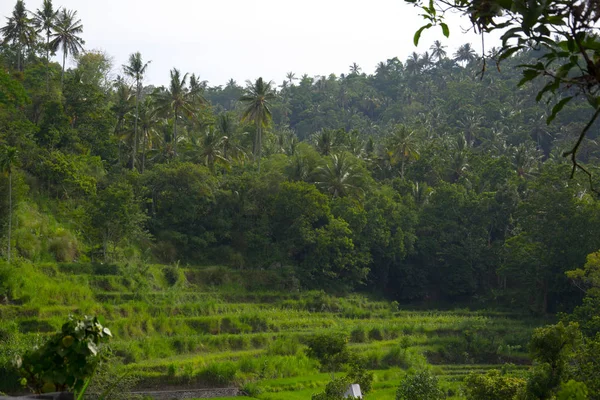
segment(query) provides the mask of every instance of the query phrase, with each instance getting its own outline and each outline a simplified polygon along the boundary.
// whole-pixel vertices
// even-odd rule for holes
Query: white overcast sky
[[[241,83],[260,76],[280,84],[289,70],[299,76],[305,73],[311,76],[346,73],[354,61],[367,73],[373,73],[376,63],[398,56],[403,62],[413,50],[421,53],[427,50],[435,39],[443,40],[451,54],[462,43],[470,42],[480,51],[480,38],[472,33],[465,34],[461,28],[469,28],[468,20],[455,15],[450,19],[451,33],[450,39],[443,38],[439,30],[423,33],[419,47],[415,48],[412,41],[414,33],[423,23],[419,10],[401,0],[306,0],[302,1],[278,0],[168,0],[54,0],[55,5],[77,10],[84,26],[83,36],[88,50],[102,50],[113,57],[114,73],[121,73],[121,66],[132,52],[140,51],[145,60],[152,60],[145,83],[159,85],[168,83],[169,69],[175,67],[184,72],[195,73],[212,85],[221,85],[231,78]],[[14,0],[1,0],[0,5],[0,16],[8,17],[14,6]],[[27,9],[34,10],[41,7],[42,0],[25,0]],[[495,43],[485,43],[488,48]]]

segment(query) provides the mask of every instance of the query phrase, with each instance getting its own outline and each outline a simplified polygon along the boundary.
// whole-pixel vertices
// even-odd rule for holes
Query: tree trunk
[[[134,126],[134,136],[133,151],[131,163],[131,170],[135,169],[135,162],[137,155],[137,151],[138,137],[137,132],[138,128],[139,108],[140,86],[139,81],[137,82],[136,95],[136,110]]]
[[[141,172],[143,175],[145,168],[146,153],[147,143],[147,138],[148,132],[145,128],[144,132],[144,136],[142,153]]]
[[[8,239],[7,260],[10,265],[11,259],[11,241],[12,219],[12,171],[9,169],[9,208],[8,235]]]
[[[21,46],[20,43],[18,47],[17,60],[17,70],[20,71],[21,71]]]
[[[175,108],[174,117],[174,124],[173,143],[173,148],[174,156],[178,155],[177,154],[177,120],[178,112],[177,108]]]
[[[258,166],[258,173],[260,173],[261,157],[262,133],[262,129],[260,121],[257,124],[256,141],[255,139],[256,145],[255,143],[256,149],[256,155]]]
[[[49,70],[49,40],[50,34],[51,33],[47,32],[46,55],[46,77],[47,93],[49,93],[50,89]]]
[[[64,80],[64,76],[66,60],[66,56],[67,54],[65,50],[63,53],[63,62],[62,66],[61,81],[61,89],[63,86]]]

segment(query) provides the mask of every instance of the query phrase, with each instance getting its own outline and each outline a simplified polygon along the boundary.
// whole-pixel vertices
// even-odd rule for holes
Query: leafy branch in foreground
[[[23,378],[22,383],[30,387],[34,392],[39,393],[49,390],[63,391],[70,390],[80,394],[84,393],[92,378],[99,363],[102,359],[99,346],[113,336],[109,329],[101,325],[96,317],[86,317],[80,320],[70,317],[68,322],[63,325],[61,331],[52,336],[42,347],[26,352],[16,363]]]
[[[520,65],[524,74],[519,86],[538,78],[546,79],[546,83],[536,96],[536,101],[546,98],[549,103],[554,98],[545,96],[548,93],[555,94],[560,91],[564,96],[553,107],[547,120],[549,124],[569,101],[576,97],[585,97],[594,110],[594,114],[571,149],[563,153],[563,157],[570,157],[573,167],[571,178],[577,169],[587,173],[592,184],[591,173],[577,161],[577,153],[583,140],[600,113],[600,40],[597,23],[600,18],[600,3],[591,1],[553,0],[488,0],[484,1],[468,0],[431,0],[425,5],[422,0],[404,0],[421,8],[426,24],[415,33],[414,41],[417,45],[422,32],[434,26],[440,26],[445,36],[449,35],[448,27],[444,21],[445,14],[449,11],[459,11],[469,17],[475,31],[481,34],[496,32],[502,32],[500,49],[495,55],[497,63],[519,52],[534,49],[539,55],[536,63]],[[485,57],[482,73],[485,72]]]

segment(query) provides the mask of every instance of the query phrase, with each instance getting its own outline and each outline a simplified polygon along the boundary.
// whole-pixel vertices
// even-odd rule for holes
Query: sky
[[[351,64],[355,62],[368,74],[373,73],[378,62],[397,57],[403,61],[414,51],[422,53],[428,50],[434,40],[442,40],[451,56],[459,45],[469,42],[480,51],[480,36],[463,31],[469,27],[468,19],[453,14],[449,18],[451,33],[449,40],[442,37],[440,29],[427,31],[422,35],[419,47],[413,45],[414,32],[424,23],[418,9],[400,0],[306,0],[302,1],[284,0],[167,0],[54,0],[55,7],[60,6],[76,10],[84,26],[85,50],[102,50],[113,58],[113,74],[122,74],[122,64],[127,63],[128,55],[139,50],[145,60],[152,60],[144,83],[158,86],[168,84],[170,70],[175,67],[183,72],[195,73],[212,86],[223,85],[232,78],[240,84],[261,77],[279,84],[284,80],[287,72],[294,72],[298,77],[305,73],[311,76],[347,73]],[[8,17],[14,6],[14,0],[1,0],[0,5],[0,16]],[[41,6],[42,0],[25,0],[26,8],[33,11]],[[486,46],[490,48],[495,44],[487,40]],[[5,25],[4,17],[0,24]]]

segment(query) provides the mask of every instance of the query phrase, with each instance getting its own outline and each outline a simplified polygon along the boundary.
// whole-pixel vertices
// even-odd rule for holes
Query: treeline
[[[123,261],[230,265],[237,268],[268,268],[284,270],[293,286],[338,291],[364,290],[382,293],[402,301],[469,301],[527,309],[541,313],[572,309],[583,297],[564,273],[582,267],[588,254],[600,249],[600,212],[586,175],[569,180],[570,166],[560,155],[574,141],[588,119],[586,104],[572,102],[550,126],[544,122],[553,103],[536,103],[537,86],[516,87],[521,77],[511,68],[532,58],[531,51],[518,53],[498,68],[488,68],[484,75],[469,44],[450,56],[439,41],[426,54],[414,54],[403,62],[396,58],[380,63],[373,75],[365,75],[355,63],[347,74],[312,77],[289,74],[280,86],[260,78],[242,87],[232,80],[218,87],[173,68],[168,87],[143,86],[144,74],[153,65],[134,52],[125,66],[112,66],[106,53],[82,50],[83,26],[73,10],[57,10],[47,0],[34,16],[19,0],[4,29],[0,57],[0,144],[5,175],[0,178],[3,255],[41,261]],[[591,134],[579,152],[582,161],[593,171],[600,149]],[[48,59],[57,51],[64,59],[75,55],[76,67],[67,70]],[[123,71],[114,80],[110,71]]]

